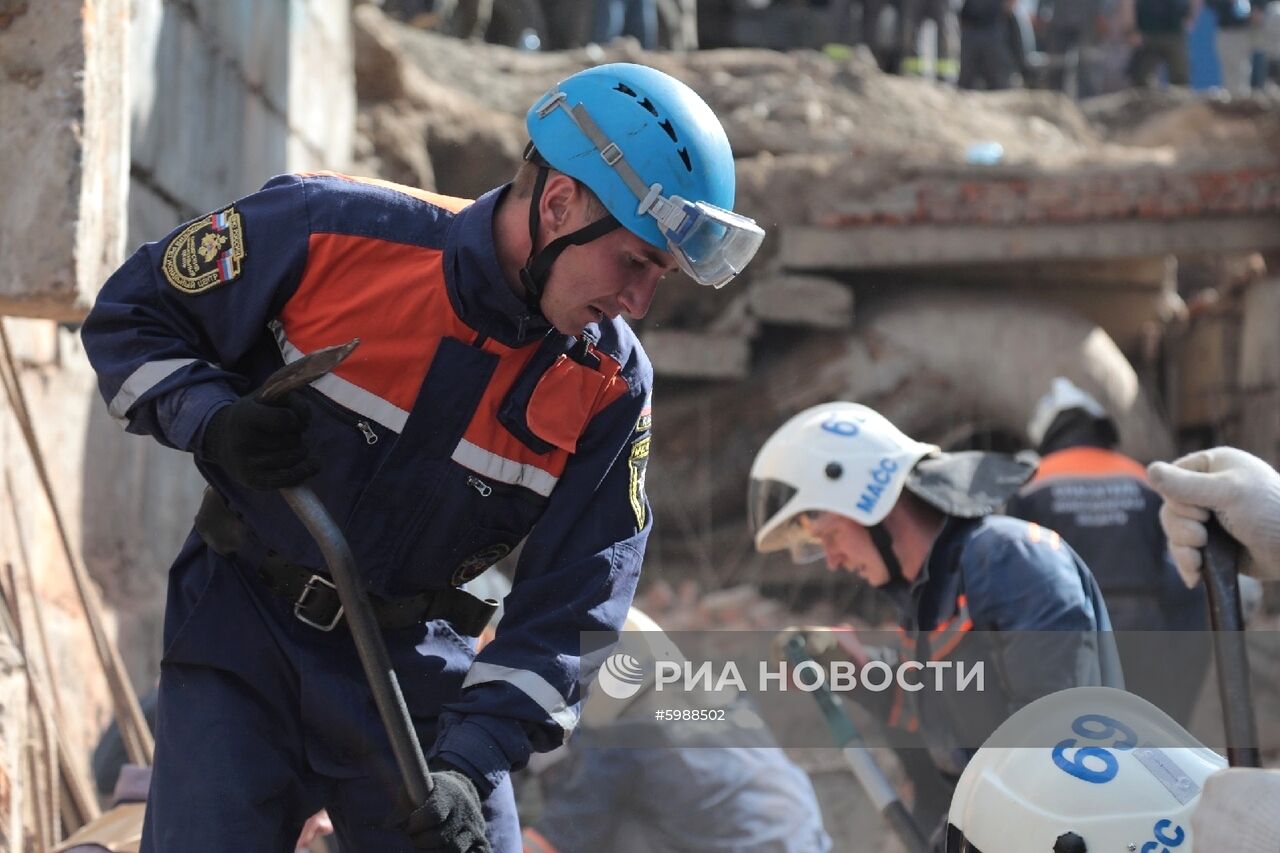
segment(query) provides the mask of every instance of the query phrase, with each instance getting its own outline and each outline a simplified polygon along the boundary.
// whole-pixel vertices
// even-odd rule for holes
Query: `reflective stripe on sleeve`
[[[558,690],[536,673],[526,670],[511,668],[484,662],[476,662],[471,667],[463,685],[464,689],[480,684],[492,682],[503,682],[511,685],[529,697],[568,735],[577,724],[577,714],[570,709]]]
[[[108,405],[108,412],[116,421],[125,422],[127,413],[141,396],[178,370],[197,361],[196,358],[158,360],[142,364],[126,379]]]

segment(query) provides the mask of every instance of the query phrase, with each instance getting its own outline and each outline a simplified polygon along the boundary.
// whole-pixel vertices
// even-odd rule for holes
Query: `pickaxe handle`
[[[405,787],[415,807],[424,803],[432,791],[433,785],[421,747],[375,616],[367,591],[357,576],[354,559],[344,535],[313,490],[305,485],[281,489],[282,495],[320,547],[343,608],[343,612],[383,724],[386,729]]]
[[[305,485],[281,489],[282,495],[319,546],[337,591],[363,669],[387,734],[407,792],[415,808],[424,803],[432,791],[433,783],[366,589],[358,578],[354,557],[343,533],[313,490]],[[271,375],[255,395],[263,402],[270,402],[329,373],[359,345],[358,337],[345,344],[320,349],[284,366]]]
[[[878,764],[849,715],[844,710],[842,700],[831,691],[828,685],[824,684],[812,693],[820,707],[827,725],[864,792],[909,853],[926,853],[929,848],[928,841]],[[791,637],[786,646],[786,655],[793,668],[812,661],[804,635],[796,634]]]
[[[1219,692],[1226,736],[1228,761],[1232,767],[1261,767],[1256,724],[1253,706],[1237,566],[1240,546],[1222,527],[1216,517],[1211,516],[1207,524],[1208,540],[1203,552],[1202,572],[1208,600]]]

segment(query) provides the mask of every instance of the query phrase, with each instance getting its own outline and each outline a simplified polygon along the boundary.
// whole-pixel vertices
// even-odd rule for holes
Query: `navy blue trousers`
[[[156,757],[142,843],[143,853],[287,853],[308,816],[327,808],[343,851],[412,851],[408,837],[391,826],[403,790],[399,774],[348,632],[342,627],[325,634],[294,619],[288,603],[269,594],[248,568],[211,551],[193,533],[171,569],[156,730]],[[440,621],[386,633],[388,648],[424,750],[433,743],[440,706],[456,698],[474,654],[472,643]],[[521,847],[513,793],[508,779],[485,799],[484,808],[495,853],[518,853]]]

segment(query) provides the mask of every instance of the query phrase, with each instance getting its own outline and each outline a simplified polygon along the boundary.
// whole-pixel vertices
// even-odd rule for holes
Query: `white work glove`
[[[1264,461],[1244,451],[1227,446],[1188,454],[1172,463],[1154,462],[1148,468],[1151,486],[1166,499],[1160,511],[1160,520],[1168,539],[1172,555],[1184,582],[1190,588],[1200,583],[1201,551],[1207,541],[1206,523],[1212,510],[1225,530],[1245,548],[1245,563],[1252,563],[1253,571],[1269,577],[1280,577],[1280,475]]]
[[[1195,850],[1216,851],[1230,851],[1234,853],[1273,853],[1280,848],[1280,771],[1239,768],[1219,771],[1208,778],[1192,816],[1192,832]]]

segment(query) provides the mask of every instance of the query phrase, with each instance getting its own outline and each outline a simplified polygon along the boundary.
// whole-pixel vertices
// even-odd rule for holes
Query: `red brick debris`
[[[1101,171],[1082,174],[991,175],[980,177],[931,176],[912,179],[861,204],[821,217],[818,224],[827,227],[854,227],[866,225],[982,225],[1083,222],[1105,220],[1175,220],[1187,218],[1280,215],[1280,168],[1255,168],[1214,171],[1184,171],[1144,168],[1125,171]]]

